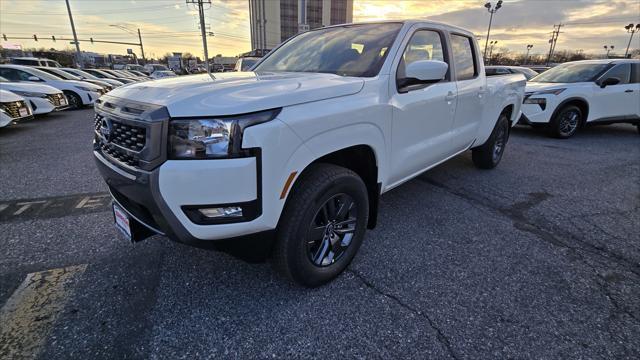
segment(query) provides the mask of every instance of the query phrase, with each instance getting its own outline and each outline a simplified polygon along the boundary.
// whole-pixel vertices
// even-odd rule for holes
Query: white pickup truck
[[[513,75],[487,79],[474,34],[463,29],[429,21],[400,21],[331,26],[299,34],[272,51],[250,72],[204,74],[137,83],[117,88],[96,102],[94,153],[96,162],[113,195],[115,225],[134,242],[156,233],[195,246],[208,246],[237,254],[257,250],[270,254],[276,269],[302,286],[314,287],[333,279],[347,267],[363,241],[365,229],[375,227],[380,195],[466,150],[471,150],[474,163],[480,168],[491,169],[500,162],[512,127],[520,117],[525,85],[524,75]]]

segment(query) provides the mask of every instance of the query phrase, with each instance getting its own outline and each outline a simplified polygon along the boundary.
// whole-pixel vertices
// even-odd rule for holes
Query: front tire
[[[549,125],[550,136],[561,139],[566,139],[574,135],[577,131],[583,119],[582,109],[574,105],[567,105],[560,109],[554,116]]]
[[[70,109],[75,110],[80,109],[83,105],[82,100],[79,95],[71,91],[64,91],[65,96],[67,97],[70,108]]]
[[[486,142],[482,146],[472,149],[472,159],[476,167],[483,169],[492,169],[496,167],[501,160],[508,140],[510,127],[509,120],[506,114],[502,112],[491,134]]]
[[[292,190],[279,223],[272,261],[276,270],[298,284],[307,287],[316,287],[328,282],[342,273],[353,259],[363,240],[367,222],[369,209],[367,189],[361,178],[351,170],[331,164],[316,164],[305,170]]]

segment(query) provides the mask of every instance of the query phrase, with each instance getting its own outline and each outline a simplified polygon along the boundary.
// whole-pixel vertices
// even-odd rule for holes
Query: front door
[[[392,186],[399,183],[444,159],[451,153],[451,132],[455,112],[456,96],[456,84],[450,80],[449,73],[440,83],[405,85],[405,76],[404,71],[407,65],[414,61],[421,60],[439,60],[449,63],[444,46],[444,37],[440,31],[422,29],[414,32],[404,51],[396,72],[396,85],[395,93],[391,98],[391,104],[393,108],[391,158],[392,177],[389,182]]]

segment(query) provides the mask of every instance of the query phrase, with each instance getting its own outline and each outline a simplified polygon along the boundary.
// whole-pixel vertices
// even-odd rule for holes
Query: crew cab
[[[527,85],[521,123],[538,127],[546,127],[551,136],[563,139],[573,136],[581,126],[599,124],[628,123],[637,125],[640,132],[640,60],[624,59],[614,60],[606,59],[569,62],[557,66],[531,79]]]
[[[496,166],[502,158],[511,128],[518,120],[524,95],[525,79],[522,75],[501,76],[487,79],[474,34],[458,27],[427,21],[394,21],[331,26],[302,33],[275,48],[250,71],[184,76],[121,86],[96,102],[94,157],[113,197],[115,225],[128,238],[135,242],[155,233],[195,246],[212,247],[237,254],[257,249],[270,255],[276,269],[302,286],[316,287],[338,276],[353,259],[364,238],[365,230],[376,225],[379,196],[458,154],[471,150],[474,164],[487,170]]]

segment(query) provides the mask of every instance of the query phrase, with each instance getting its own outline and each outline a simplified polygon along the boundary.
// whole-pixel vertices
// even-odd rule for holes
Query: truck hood
[[[204,116],[220,116],[246,113],[355,94],[364,87],[364,79],[317,73],[277,73],[231,72],[229,73],[215,73],[210,76],[206,74],[185,76],[161,79],[132,84],[112,90],[109,95],[117,97],[166,106],[171,117]]]

